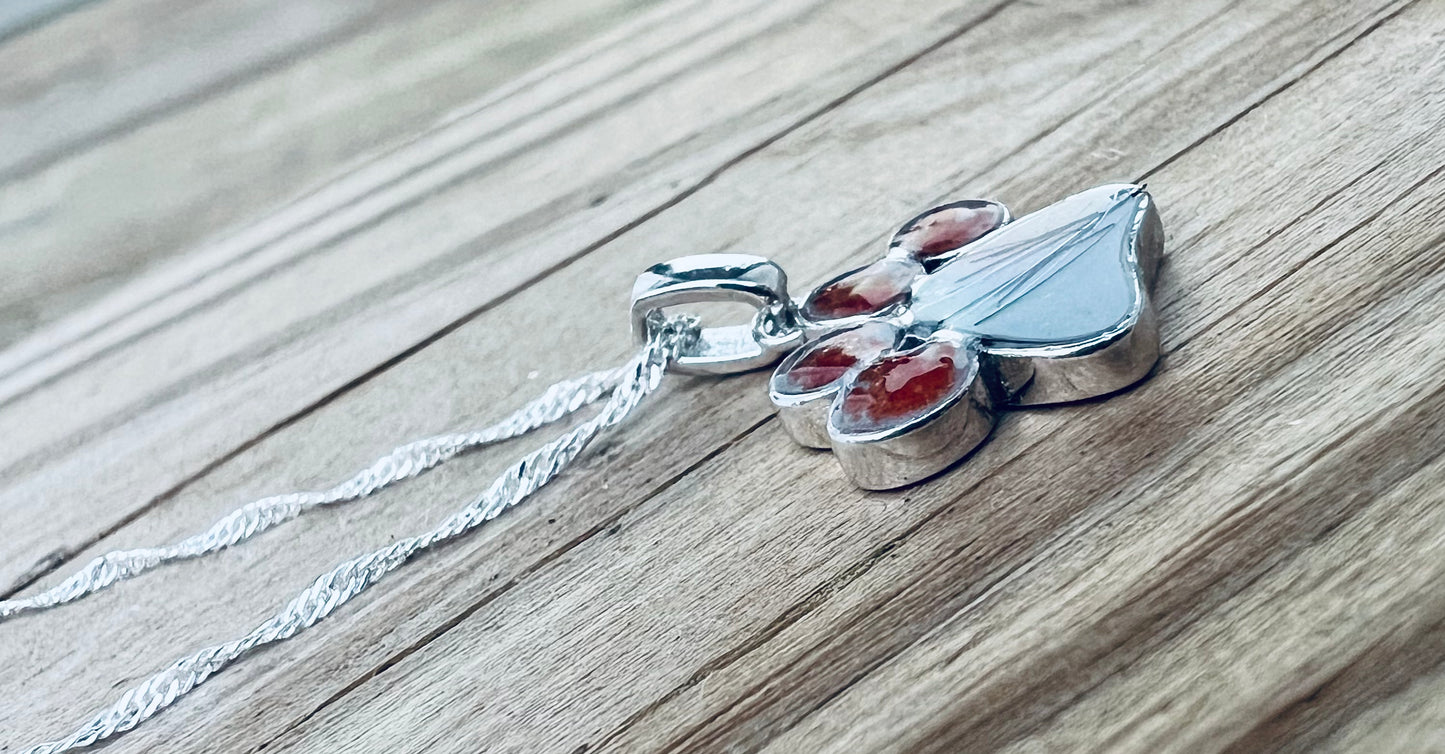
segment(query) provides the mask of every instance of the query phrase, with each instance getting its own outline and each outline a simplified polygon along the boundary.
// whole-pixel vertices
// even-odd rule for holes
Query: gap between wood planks
[[[870,569],[872,565],[954,504],[950,502],[927,513],[904,532],[878,548],[785,612],[763,630],[741,645],[707,663],[683,683],[637,712],[589,748],[602,749],[623,735],[631,725],[676,698],[680,693],[700,683],[714,672],[759,646],[811,611],[814,606]],[[544,561],[524,572],[480,601],[467,606],[462,614],[439,629],[390,656],[378,666],[272,736],[253,750],[261,750],[309,720],[359,686],[392,667],[451,629],[545,564],[553,562],[570,550],[603,531],[647,501],[665,492],[673,485],[773,420],[770,416],[730,439],[724,445],[646,493],[636,505],[631,505],[580,537],[575,538],[557,550],[547,554]],[[1226,130],[1259,106],[1285,92],[1396,17],[1418,1],[1411,0],[1379,18],[1297,74],[1250,102],[1224,123],[1141,174],[1140,182],[1164,169],[1184,155]],[[1168,371],[1168,356],[1235,315],[1241,310],[1292,278],[1303,268],[1348,239],[1360,229],[1379,219],[1384,213],[1440,174],[1442,168],[1437,168],[1433,173],[1409,187],[1379,210],[1295,264],[1285,273],[1163,352],[1158,372]],[[998,159],[987,168],[958,183],[967,184],[1055,131],[1070,119],[1072,114],[1051,129]],[[981,602],[1013,578],[1019,570],[1029,567],[1027,562],[1000,573],[973,601]],[[668,746],[678,746],[728,712],[730,708],[722,708],[702,722],[678,734]],[[871,670],[888,662],[914,644],[915,640],[879,657],[868,669],[858,674],[855,681],[867,676]],[[867,87],[878,83],[886,76],[881,76],[807,117],[808,121],[842,103]],[[1335,190],[1314,205],[1316,209],[1365,178],[1367,172]],[[818,702],[813,711],[825,707],[831,699],[846,692],[853,684],[846,684],[830,696]],[[770,139],[725,167],[730,167],[782,137],[785,133]],[[1004,462],[1005,467],[1022,457],[1029,448],[1042,442],[1046,438],[1038,438],[1029,442],[1020,454]],[[679,197],[625,229],[629,230],[686,197]],[[888,75],[896,73],[938,47],[941,43],[891,70]],[[789,725],[774,732],[778,735],[802,723],[809,715],[803,715]],[[1065,532],[1042,547],[1047,550],[1068,538]],[[1288,230],[1289,225],[1272,232],[1260,246]],[[1241,591],[1261,576],[1261,571],[1239,586],[1236,591]],[[724,169],[720,169],[688,193],[711,182]],[[1184,631],[1190,624],[1186,621],[1172,628],[1175,633]],[[578,260],[574,259],[547,271],[547,275]],[[759,688],[771,681],[770,677],[758,681]],[[1325,44],[1326,48],[1338,40],[1338,36]],[[468,319],[480,314],[480,310],[468,315]],[[447,333],[464,323],[457,322]],[[793,131],[802,121],[787,130]],[[1346,438],[1340,438],[1336,444],[1343,443]]]
[[[511,299],[519,292],[569,266],[686,199],[712,183],[722,174],[800,128],[835,109],[849,100],[990,19],[1018,0],[1005,0],[975,19],[825,104],[720,165],[702,178],[636,218],[562,260],[541,270],[521,284],[513,287],[449,323],[425,338],[221,455],[196,472],[81,544],[64,552],[58,552],[0,596],[7,597],[17,593],[71,561],[75,555],[143,516],[193,483],[252,447],[392,368],[486,312]]]

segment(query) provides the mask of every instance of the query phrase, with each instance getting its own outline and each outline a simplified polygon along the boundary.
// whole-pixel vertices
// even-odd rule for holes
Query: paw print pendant
[[[908,221],[892,238],[883,259],[833,278],[796,302],[788,298],[784,272],[768,259],[739,255],[701,255],[656,265],[639,278],[633,294],[634,331],[642,333],[651,310],[698,301],[734,300],[753,304],[758,312],[751,323],[703,329],[678,360],[679,371],[726,373],[764,366],[782,358],[770,380],[770,396],[788,433],[803,446],[832,449],[848,477],[865,489],[889,489],[920,481],[960,461],[988,437],[1001,410],[1081,400],[1118,391],[1146,377],[1158,357],[1158,330],[1150,294],[1162,248],[1163,230],[1152,197],[1139,185],[1109,185],[1085,191],[1015,221],[1000,203],[972,199],[938,206]]]

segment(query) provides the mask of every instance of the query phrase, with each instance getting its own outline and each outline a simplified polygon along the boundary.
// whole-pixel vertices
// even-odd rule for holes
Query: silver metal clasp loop
[[[684,345],[675,364],[675,371],[694,374],[727,374],[747,371],[771,365],[802,342],[803,332],[798,326],[794,304],[788,297],[785,272],[775,263],[763,257],[734,254],[710,254],[684,257],[654,265],[637,278],[631,297],[631,320],[634,339],[639,343],[646,342],[649,313],[663,308],[692,303],[713,302],[740,302],[754,306],[756,313],[750,323],[702,328],[692,342]]]

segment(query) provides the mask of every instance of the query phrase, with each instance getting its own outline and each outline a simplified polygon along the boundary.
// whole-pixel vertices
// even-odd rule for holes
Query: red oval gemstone
[[[840,410],[842,420],[840,429],[851,432],[875,431],[898,425],[921,415],[947,397],[957,382],[956,347],[947,343],[932,343],[911,351],[882,358],[859,373],[843,398]]]
[[[894,242],[894,246],[904,248],[920,258],[927,258],[959,248],[998,228],[1004,222],[1004,210],[1000,205],[989,203],[970,204],[962,206],[944,206],[924,214],[900,231]]]
[[[814,291],[803,305],[803,312],[809,318],[815,320],[829,320],[879,312],[906,299],[913,279],[921,271],[917,264],[907,260],[885,259],[842,276]]]
[[[816,343],[803,353],[800,358],[779,375],[774,387],[785,394],[798,394],[816,391],[838,380],[850,369],[859,363],[873,358],[892,347],[896,338],[894,328],[883,323],[873,322],[857,328],[840,332]]]

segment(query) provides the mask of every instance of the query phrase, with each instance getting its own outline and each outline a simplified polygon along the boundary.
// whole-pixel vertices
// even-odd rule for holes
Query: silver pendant
[[[770,396],[788,433],[802,446],[832,449],[846,474],[861,488],[888,489],[918,482],[960,461],[988,437],[1002,409],[1084,400],[1121,390],[1146,377],[1159,355],[1158,329],[1150,295],[1163,245],[1162,226],[1151,195],[1140,185],[1108,185],[1085,191],[1015,221],[999,202],[972,200],[944,204],[909,220],[892,238],[883,259],[832,279],[795,302],[788,296],[785,271],[765,258],[746,255],[698,255],[658,264],[639,276],[631,297],[634,334],[642,343],[652,311],[709,300],[744,302],[757,309],[751,323],[701,329],[680,351],[675,371],[703,374],[735,373],[779,363],[770,381]]]

